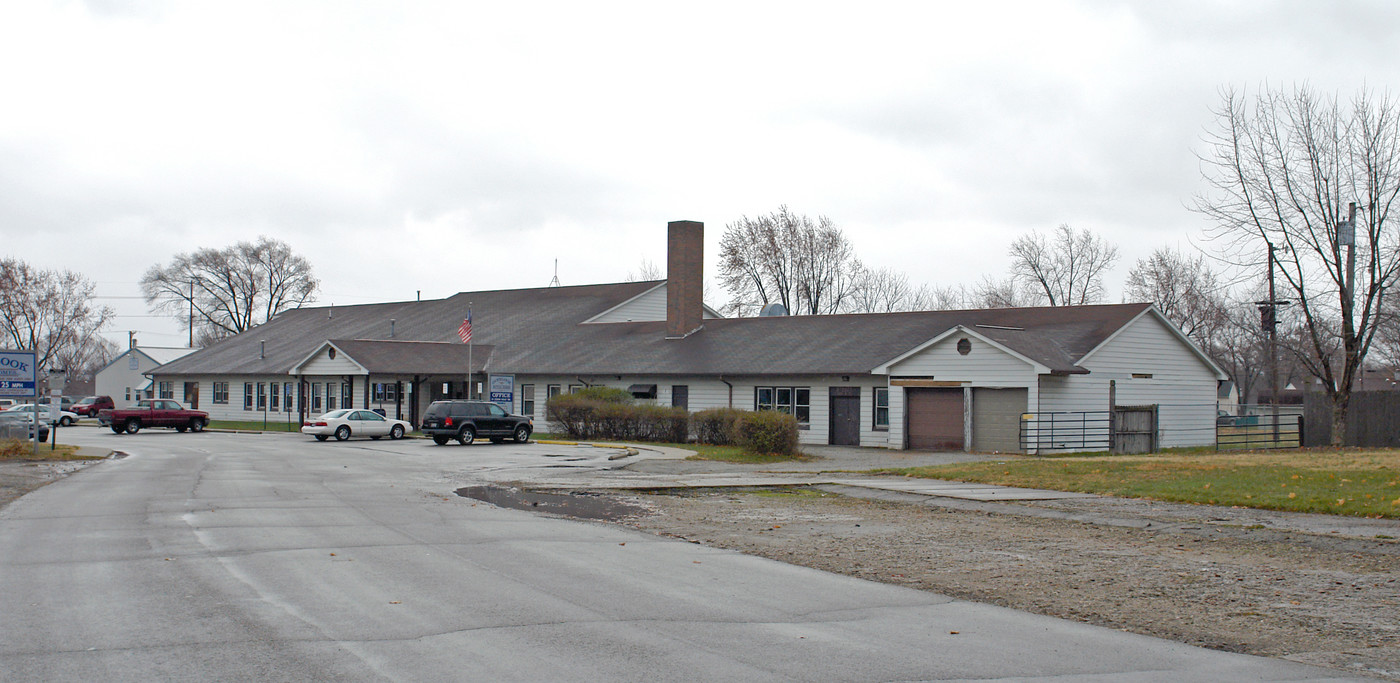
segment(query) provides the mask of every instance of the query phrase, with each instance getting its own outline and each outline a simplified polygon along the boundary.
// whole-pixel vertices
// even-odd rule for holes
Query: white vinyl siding
[[[366,374],[364,369],[353,361],[347,354],[337,352],[335,359],[329,358],[329,348],[322,348],[315,357],[301,366],[299,370],[300,374],[307,376],[319,375],[324,376],[335,376],[342,377],[348,375],[362,375]]]
[[[1102,411],[1108,409],[1110,379],[1116,382],[1116,402],[1120,405],[1159,405],[1159,429],[1162,436],[1161,447],[1214,444],[1216,378],[1210,367],[1152,314],[1148,313],[1131,322],[1117,335],[1094,352],[1081,364],[1091,374],[1041,378],[1039,398],[1032,397],[1029,404],[1039,411]],[[1150,374],[1152,378],[1134,378],[1133,374]]]

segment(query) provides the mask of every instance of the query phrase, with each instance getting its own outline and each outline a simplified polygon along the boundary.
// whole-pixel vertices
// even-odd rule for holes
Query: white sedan
[[[329,412],[304,422],[300,432],[313,436],[319,441],[324,441],[332,436],[342,441],[354,436],[366,436],[372,439],[378,439],[386,435],[396,440],[401,438],[412,429],[411,423],[402,420],[390,419],[370,410],[356,409],[342,409]]]
[[[34,420],[33,416],[36,411],[48,419],[49,424],[57,423],[62,426],[69,426],[75,423],[79,417],[76,413],[65,410],[60,410],[57,419],[52,418],[52,407],[46,404],[37,407],[33,404],[12,406],[4,411],[22,414],[26,415],[30,421]]]

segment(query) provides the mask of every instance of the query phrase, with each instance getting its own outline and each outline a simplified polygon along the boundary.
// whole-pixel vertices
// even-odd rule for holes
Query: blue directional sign
[[[35,351],[0,350],[0,397],[12,397],[29,398],[37,396],[37,367]]]

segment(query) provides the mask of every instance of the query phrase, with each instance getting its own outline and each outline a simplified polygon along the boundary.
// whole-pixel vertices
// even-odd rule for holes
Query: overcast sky
[[[906,271],[914,281],[946,286],[1006,273],[1011,240],[1064,223],[1096,231],[1119,246],[1123,257],[1107,284],[1115,302],[1130,265],[1162,245],[1194,249],[1206,223],[1187,208],[1202,185],[1196,154],[1223,87],[1308,84],[1345,95],[1399,84],[1400,2],[816,2],[664,3],[139,1],[0,3],[0,254],[85,274],[120,315],[107,336],[125,346],[127,329],[151,347],[184,345],[180,324],[148,314],[137,284],[144,270],[181,252],[273,235],[309,258],[322,282],[321,304],[437,298],[468,290],[545,286],[555,273],[565,285],[622,281],[646,259],[663,266],[667,220],[704,221],[710,278],[724,224],[786,205],[798,212],[829,217],[845,230],[865,263]]]

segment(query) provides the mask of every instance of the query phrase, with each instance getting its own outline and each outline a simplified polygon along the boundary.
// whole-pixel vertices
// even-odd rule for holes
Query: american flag
[[[462,322],[457,331],[463,343],[470,343],[472,338],[472,332],[471,311]]]

